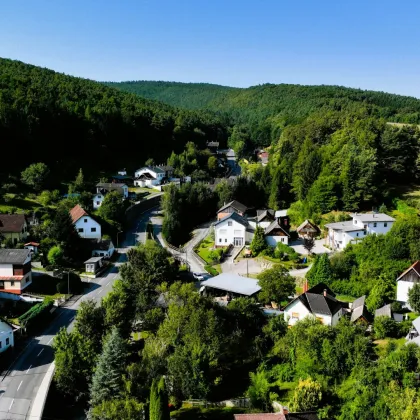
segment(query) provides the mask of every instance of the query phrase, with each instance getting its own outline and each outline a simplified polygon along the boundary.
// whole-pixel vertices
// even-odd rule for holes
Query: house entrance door
[[[234,245],[235,247],[242,246],[243,244],[243,238],[237,237],[235,237],[234,240]]]

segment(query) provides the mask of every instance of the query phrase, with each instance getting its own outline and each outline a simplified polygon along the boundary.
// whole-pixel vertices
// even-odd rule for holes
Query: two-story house
[[[246,245],[244,244],[251,242],[253,234],[253,230],[246,219],[237,213],[233,212],[234,213],[229,213],[223,218],[214,224],[215,236],[215,247],[224,247],[232,244],[235,247]]]
[[[23,242],[27,238],[28,234],[28,225],[24,214],[0,214],[0,234],[6,239],[11,239],[15,245],[19,242]]]
[[[157,166],[145,166],[135,171],[134,178],[134,185],[141,187],[149,187],[162,184],[163,179],[167,176],[165,170]]]
[[[75,207],[70,210],[70,214],[71,218],[76,230],[80,237],[84,238],[93,239],[101,239],[101,225],[88,214],[80,205],[76,205]]]
[[[373,234],[387,234],[395,221],[395,219],[385,214],[379,213],[372,213],[356,214],[358,213],[352,215],[352,220],[327,224],[325,226],[328,230],[328,234],[326,240],[328,246],[334,250],[340,250],[345,248],[350,243],[355,243],[359,240],[363,239],[366,235]]]
[[[217,219],[220,220],[233,213],[236,213],[241,216],[245,216],[246,213],[248,209],[247,206],[246,206],[239,202],[235,200],[233,200],[220,208],[217,213]]]
[[[335,326],[343,314],[342,304],[335,298],[335,295],[329,287],[323,283],[319,283],[300,295],[284,307],[284,318],[288,323],[289,326],[293,326],[297,322],[307,317],[317,319],[323,324],[331,326]]]
[[[31,258],[31,254],[30,250],[24,249],[0,249],[0,288],[1,296],[7,298],[7,294],[21,294],[24,289],[32,283]]]
[[[124,183],[120,183],[114,182],[116,183],[98,183],[96,186],[97,191],[93,198],[93,208],[96,209],[101,206],[106,194],[110,192],[115,191],[122,195],[124,198],[128,198],[129,194],[129,190],[128,186]]]

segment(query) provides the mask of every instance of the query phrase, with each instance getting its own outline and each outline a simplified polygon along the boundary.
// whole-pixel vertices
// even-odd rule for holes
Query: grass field
[[[16,194],[5,194],[6,199],[0,199],[0,213],[5,213],[13,211],[17,213],[22,213],[25,211],[32,211],[37,208],[43,205],[34,199],[16,197]]]
[[[202,241],[196,251],[198,255],[210,264],[213,262],[209,257],[210,251],[211,253],[211,249],[214,245],[214,242],[210,235],[209,235]]]
[[[338,295],[337,294],[336,299],[341,301],[344,302],[353,302],[356,298],[353,297],[348,295]]]

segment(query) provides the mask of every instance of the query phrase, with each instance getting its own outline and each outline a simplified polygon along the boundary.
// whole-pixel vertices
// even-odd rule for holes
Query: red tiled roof
[[[0,276],[0,281],[7,281],[11,280],[14,281],[20,281],[22,280],[24,276]]]
[[[0,214],[0,232],[5,233],[21,233],[24,225],[25,223],[25,216],[22,214]]]
[[[416,261],[416,262],[401,274],[397,279],[398,280],[399,280],[412,269],[414,269],[420,276],[420,261]]]
[[[30,242],[23,245],[26,246],[32,246],[39,247],[39,243],[34,242]]]
[[[74,224],[75,223],[82,217],[85,216],[89,215],[88,214],[81,206],[77,204],[75,207],[70,210],[70,215]]]

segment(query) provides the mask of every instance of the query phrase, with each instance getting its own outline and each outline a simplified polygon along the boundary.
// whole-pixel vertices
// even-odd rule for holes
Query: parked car
[[[197,280],[202,281],[205,279],[203,275],[199,273],[193,273],[193,277]]]
[[[246,246],[243,252],[244,257],[247,258],[252,257],[252,252],[249,246]]]

